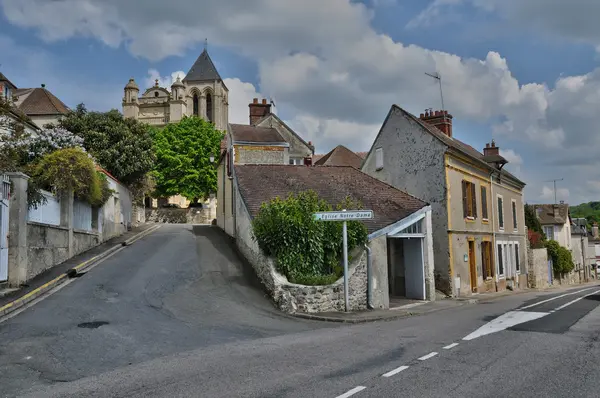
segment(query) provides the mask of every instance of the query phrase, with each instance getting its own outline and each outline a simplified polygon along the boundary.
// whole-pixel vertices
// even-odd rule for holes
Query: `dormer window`
[[[154,95],[156,97],[158,97],[159,96],[159,92],[155,92]]]

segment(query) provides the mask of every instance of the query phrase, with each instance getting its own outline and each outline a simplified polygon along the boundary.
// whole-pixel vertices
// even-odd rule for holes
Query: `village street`
[[[305,321],[280,315],[263,295],[247,267],[238,260],[226,238],[214,228],[179,225],[165,225],[126,250],[109,259],[39,303],[0,324],[0,381],[2,396],[61,397],[350,397],[378,397],[551,396],[596,396],[596,374],[592,370],[600,352],[600,287],[590,285],[543,294],[533,292],[510,296],[480,304],[468,304],[422,316],[391,321],[354,325]],[[538,318],[502,331],[512,320],[521,321]]]

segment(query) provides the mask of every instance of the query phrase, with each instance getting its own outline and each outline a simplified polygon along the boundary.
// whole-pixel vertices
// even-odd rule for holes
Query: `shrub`
[[[265,254],[275,257],[277,270],[285,275],[290,282],[311,285],[331,284],[341,276],[343,271],[340,261],[343,255],[342,222],[324,222],[314,220],[313,213],[323,211],[332,211],[333,207],[320,198],[312,190],[295,195],[291,194],[287,199],[276,198],[262,205],[258,215],[253,221],[254,237]],[[360,221],[347,221],[348,251],[366,242],[367,238],[367,229]],[[345,208],[359,209],[361,205],[347,199],[336,206],[337,211]]]
[[[571,272],[574,268],[574,264],[572,259],[572,255],[570,251],[564,247],[560,246],[557,241],[551,240],[546,242],[546,247],[549,255],[552,260],[553,264],[553,269],[555,273],[560,274],[565,274]]]
[[[32,178],[36,184],[57,191],[68,191],[72,190],[77,198],[84,200],[94,206],[102,206],[110,196],[111,192],[108,186],[108,181],[96,170],[95,165],[92,160],[82,149],[76,148],[69,148],[55,151],[42,157],[32,170]]]

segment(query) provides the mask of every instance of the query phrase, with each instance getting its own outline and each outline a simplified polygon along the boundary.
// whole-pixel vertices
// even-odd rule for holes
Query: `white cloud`
[[[182,71],[178,71],[174,72],[169,76],[161,76],[158,70],[154,69],[148,69],[148,75],[144,81],[145,85],[143,89],[153,87],[156,83],[157,79],[159,86],[165,88],[170,91],[172,83],[176,81],[178,76],[182,81],[186,74]]]
[[[142,8],[134,2],[108,0],[0,0],[7,19],[15,25],[35,29],[43,40],[54,41],[81,36],[94,37],[107,46],[124,46],[134,55],[156,60],[180,54],[208,37],[213,44],[227,47],[252,59],[258,63],[260,91],[293,111],[287,121],[325,152],[339,142],[358,150],[366,150],[393,102],[414,113],[439,105],[438,85],[424,73],[439,71],[443,79],[445,103],[455,119],[485,123],[493,120],[493,134],[501,148],[507,141],[520,152],[522,167],[532,179],[544,180],[533,174],[533,167],[559,169],[562,174],[575,176],[567,183],[587,188],[581,178],[600,180],[600,135],[589,133],[597,130],[596,113],[600,106],[600,69],[578,76],[565,76],[555,82],[522,84],[514,77],[506,59],[492,50],[482,59],[462,58],[452,54],[401,43],[375,31],[371,25],[373,10],[359,2],[347,0],[232,0],[225,2],[203,2],[200,12],[189,12],[199,8],[197,0],[146,0]],[[436,0],[427,10],[431,13],[415,24],[432,22],[436,14],[447,9],[451,11],[463,3],[498,13],[514,24],[539,26],[577,40],[583,40],[600,46],[600,26],[594,19],[600,12],[600,3],[575,0],[567,7],[559,0]],[[247,104],[254,97],[261,97],[254,86],[232,78],[226,82],[230,87],[231,121],[246,123]],[[543,189],[534,184],[536,197]],[[579,190],[571,189],[572,194],[583,197]],[[62,15],[59,21],[47,15]],[[150,71],[149,78],[161,75]],[[576,12],[582,19],[570,18]],[[587,176],[581,171],[585,164]]]
[[[540,199],[546,200],[549,203],[554,203],[554,189],[544,185],[540,194]],[[556,193],[556,200],[559,201],[563,200],[563,201],[567,202],[569,198],[570,194],[569,189],[565,188],[557,188]]]

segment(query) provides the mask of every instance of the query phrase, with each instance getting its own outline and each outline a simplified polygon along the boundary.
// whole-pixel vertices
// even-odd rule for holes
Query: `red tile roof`
[[[313,158],[313,164],[316,166],[350,166],[359,169],[361,165],[363,159],[355,153],[350,150],[343,145],[339,145],[336,147],[327,154],[321,157],[315,162]]]
[[[374,210],[374,219],[364,221],[369,233],[379,230],[406,217],[427,205],[427,203],[378,180],[352,167],[337,166],[325,167],[303,167],[283,165],[235,165],[235,173],[241,195],[252,217],[257,215],[262,204],[276,197],[286,197],[291,193],[298,193],[303,191],[312,190],[329,203],[335,205],[341,202],[347,197],[362,203],[364,209]]]

